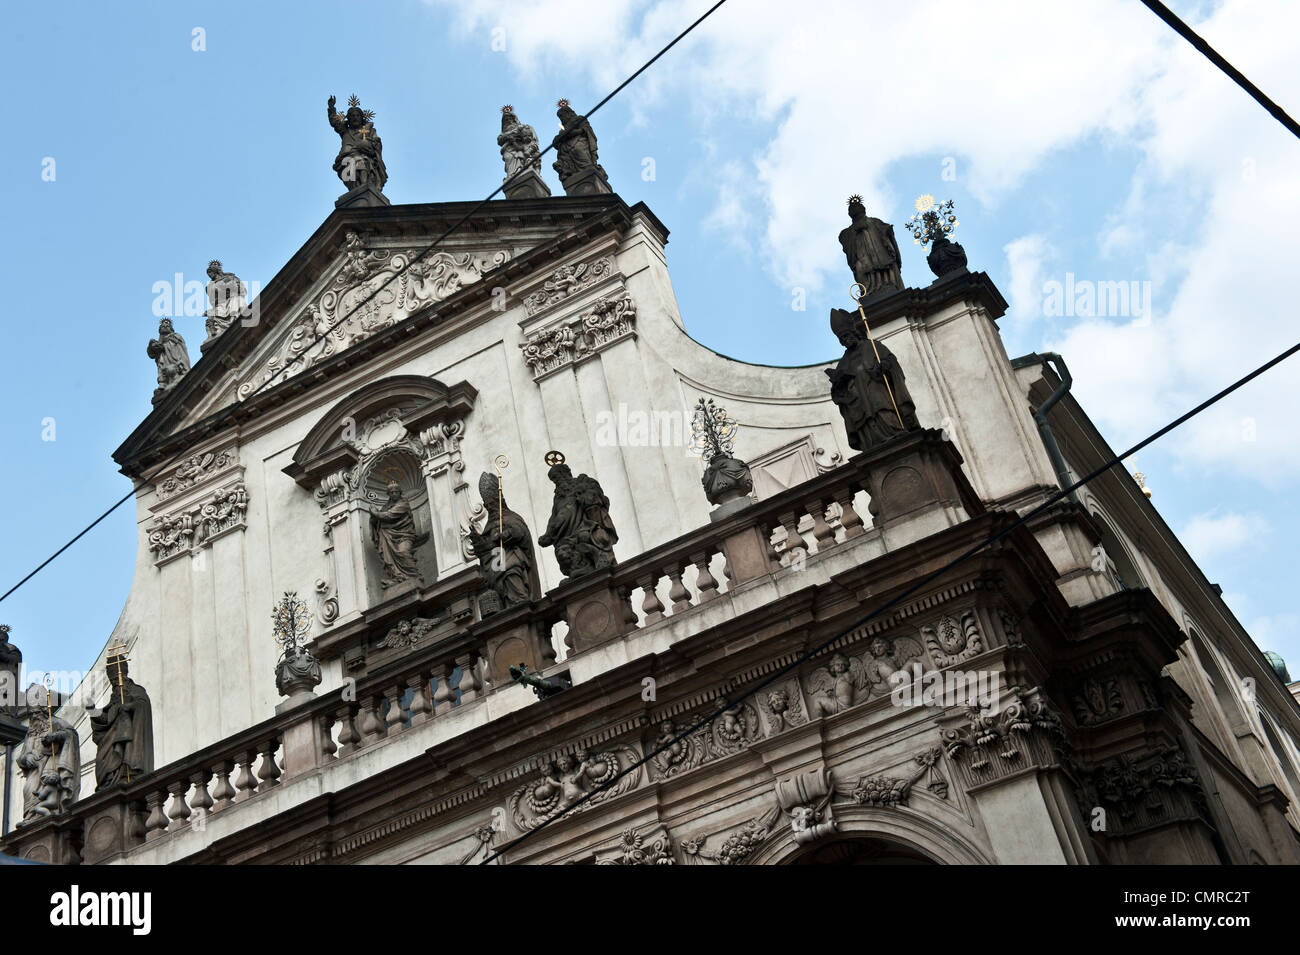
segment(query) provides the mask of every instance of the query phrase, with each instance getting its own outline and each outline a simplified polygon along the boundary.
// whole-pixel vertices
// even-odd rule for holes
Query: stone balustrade
[[[487,697],[510,682],[508,666],[523,661],[534,672],[560,671],[550,637],[557,622],[568,623],[568,645],[574,655],[732,596],[759,579],[799,571],[799,562],[826,553],[868,532],[855,502],[870,494],[869,512],[876,533],[902,517],[953,511],[959,520],[983,511],[961,472],[958,452],[935,431],[919,431],[891,443],[884,453],[862,454],[812,480],[736,512],[609,569],[565,582],[538,600],[479,619],[468,611],[467,585],[461,573],[444,597],[454,603],[435,607],[425,600],[406,601],[401,612],[444,623],[400,652],[384,651],[342,686],[286,708],[268,720],[120,787],[82,799],[63,815],[15,830],[2,844],[5,852],[57,860],[96,862],[202,824],[297,777],[322,770]],[[354,628],[355,642],[363,647],[378,640],[397,617],[379,609],[369,631]],[[332,634],[332,654],[343,654],[348,647]]]

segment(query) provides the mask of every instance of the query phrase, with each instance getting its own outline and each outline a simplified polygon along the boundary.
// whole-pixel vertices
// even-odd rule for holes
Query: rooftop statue
[[[896,358],[882,342],[872,340],[859,316],[841,309],[832,309],[831,322],[832,331],[846,350],[834,369],[825,370],[832,384],[831,395],[843,418],[850,446],[857,451],[865,451],[904,431],[920,428],[902,370]]]
[[[850,225],[839,233],[839,240],[856,281],[862,285],[864,297],[886,290],[904,288],[901,276],[901,257],[894,235],[893,226],[867,214],[861,197],[854,195],[848,201],[848,213],[852,221]]]
[[[502,608],[526,602],[534,598],[535,561],[531,534],[523,518],[508,508],[500,491],[499,477],[484,471],[479,482],[479,491],[487,514],[482,533],[470,529],[469,540],[474,553],[479,560],[489,586],[499,599]]]
[[[508,199],[543,198],[551,194],[540,174],[541,166],[540,151],[537,136],[533,128],[519,120],[510,105],[502,107],[501,132],[497,139],[505,166],[505,194]]]
[[[175,332],[171,320],[165,318],[160,321],[158,339],[151,339],[147,347],[147,355],[157,363],[157,386],[153,399],[156,404],[163,394],[175,386],[190,369],[190,361],[186,345],[182,336]]]
[[[576,577],[614,566],[616,562],[613,549],[618,536],[609,514],[609,500],[596,480],[584,474],[574,477],[561,457],[547,472],[555,487],[553,509],[546,531],[538,540],[539,546],[552,546],[562,573],[567,577]],[[546,457],[551,460],[559,453],[554,452]]]
[[[220,260],[212,260],[206,270],[210,280],[206,287],[209,306],[205,313],[207,338],[200,346],[202,351],[211,345],[244,311],[247,305],[247,286],[234,274],[223,271]]]
[[[327,114],[331,126],[341,137],[341,147],[332,167],[350,191],[369,185],[381,191],[387,180],[386,168],[382,156],[382,142],[373,125],[374,111],[361,109],[357,96],[349,97],[349,106],[345,115],[335,111],[336,97],[329,96]]]
[[[31,713],[28,731],[16,763],[24,777],[23,823],[29,823],[64,811],[78,798],[80,786],[80,747],[76,730],[60,718],[49,714],[46,709],[36,706]]]
[[[587,119],[577,114],[570,106],[568,100],[561,99],[558,104],[557,115],[561,122],[561,130],[552,140],[558,157],[552,167],[559,175],[567,195],[583,195],[606,194],[611,192],[605,171],[598,161],[597,139]]]
[[[154,769],[151,702],[146,691],[128,676],[126,659],[122,655],[107,658],[105,668],[111,684],[110,697],[101,710],[90,717],[93,740],[97,748],[95,759],[96,791],[137,779]]]

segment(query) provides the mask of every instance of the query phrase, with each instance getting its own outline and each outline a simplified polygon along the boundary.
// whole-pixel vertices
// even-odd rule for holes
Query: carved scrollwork
[[[1033,764],[1050,762],[1065,739],[1060,717],[1035,687],[1027,691],[1012,687],[999,712],[986,712],[978,706],[968,706],[965,722],[942,733],[947,756],[968,774],[968,781],[972,784],[1001,776]]]
[[[508,800],[513,821],[520,831],[531,831],[549,818],[577,813],[635,788],[642,779],[639,768],[618,776],[637,762],[639,754],[627,745],[616,745],[604,751],[593,753],[580,749],[572,753],[559,753],[550,758],[541,776],[513,792]],[[574,805],[587,796],[591,797],[579,807]],[[616,779],[613,784],[603,789],[599,788]]]
[[[524,305],[527,316],[532,316],[560,302],[581,290],[612,274],[614,270],[614,260],[612,256],[606,256],[590,262],[563,266],[554,270],[541,288],[525,297]]]
[[[160,515],[148,531],[148,546],[157,565],[183,554],[211,544],[214,539],[228,531],[244,528],[248,501],[247,489],[241,481],[216,489],[204,499],[191,503],[184,509]]]
[[[597,853],[596,865],[671,865],[675,864],[671,837],[663,825],[659,824],[644,834],[633,827],[622,832],[617,846]]]

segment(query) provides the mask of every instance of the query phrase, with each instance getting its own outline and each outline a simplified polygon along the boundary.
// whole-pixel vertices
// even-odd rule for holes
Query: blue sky
[[[644,199],[670,229],[669,265],[689,332],[729,356],[770,364],[812,364],[836,353],[825,319],[851,282],[836,241],[846,194],[863,193],[872,212],[898,225],[906,281],[924,285],[932,276],[901,226],[921,192],[955,199],[971,267],[988,271],[1013,305],[1002,327],[1010,354],[1057,349],[1071,365],[1079,398],[1116,448],[1127,445],[1294,341],[1296,324],[1285,298],[1300,237],[1300,150],[1292,137],[1133,0],[1100,0],[1085,11],[1071,5],[933,0],[906,5],[825,0],[791,22],[778,2],[735,0],[593,118],[610,182],[629,203]],[[701,2],[400,3],[20,5],[8,11],[2,70],[16,119],[1,158],[8,226],[0,237],[6,382],[0,587],[3,591],[129,488],[109,454],[148,412],[155,374],[144,345],[156,332],[152,285],[179,272],[196,281],[214,256],[245,279],[266,283],[328,214],[341,188],[330,166],[338,144],[324,117],[327,96],[356,94],[378,115],[393,203],[479,199],[500,183],[499,106],[508,102],[547,139],[561,95],[584,111],[708,4]],[[1287,367],[1139,458],[1158,506],[1264,648],[1280,650],[1300,672],[1300,620],[1292,603],[1300,447],[1292,412],[1300,373]],[[31,669],[78,670],[93,660],[121,612],[135,561],[134,509],[126,505],[0,606]],[[1299,13],[1282,2],[1175,5],[1225,54],[1294,114],[1300,111],[1300,80],[1292,66]],[[1149,315],[1044,315],[1044,287],[1071,274],[1077,280],[1151,283]],[[185,317],[177,323],[197,360],[203,320]],[[806,311],[792,310],[797,288],[806,294]]]

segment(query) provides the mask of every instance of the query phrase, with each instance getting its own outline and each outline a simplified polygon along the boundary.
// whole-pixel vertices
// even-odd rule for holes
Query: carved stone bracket
[[[536,381],[559,370],[582,362],[621,340],[635,337],[636,302],[624,292],[621,297],[601,298],[587,311],[529,335],[520,346]]]
[[[997,713],[986,713],[978,706],[969,707],[961,723],[944,731],[943,740],[948,756],[963,774],[967,789],[1003,778],[1031,767],[1044,767],[1057,763],[1057,754],[1064,742],[1064,732],[1060,717],[1037,688],[1025,691],[1013,686]]]
[[[1084,776],[1080,794],[1081,804],[1085,807],[1100,807],[1106,810],[1106,821],[1101,833],[1112,838],[1183,821],[1209,821],[1205,795],[1197,774],[1183,750],[1174,746],[1167,746],[1144,753],[1126,753],[1103,762]]]
[[[161,514],[147,530],[149,549],[154,556],[155,565],[159,566],[185,554],[191,554],[211,545],[218,538],[230,532],[244,529],[248,502],[247,489],[241,481],[211,491],[206,497],[192,500],[184,506]]]

